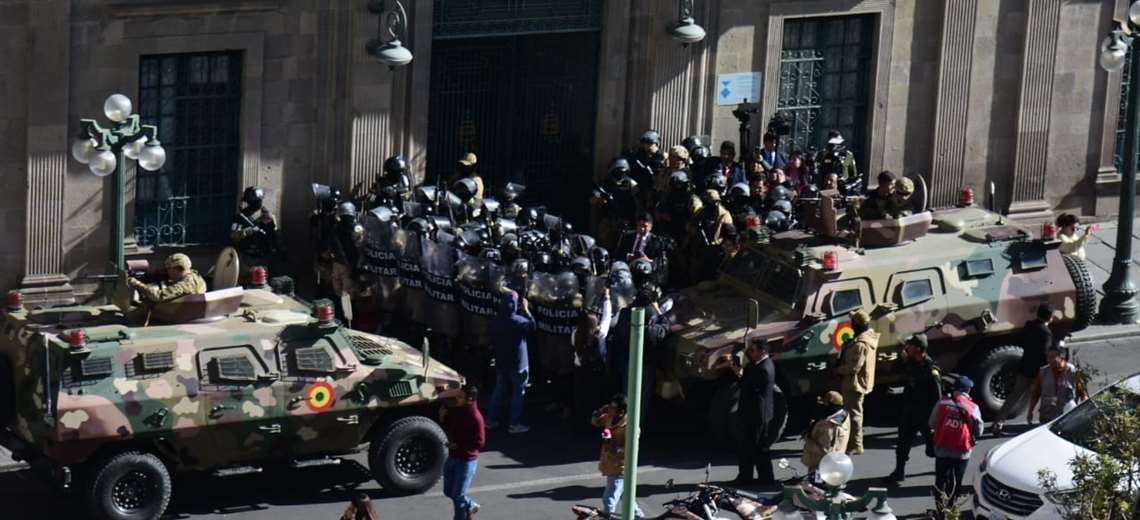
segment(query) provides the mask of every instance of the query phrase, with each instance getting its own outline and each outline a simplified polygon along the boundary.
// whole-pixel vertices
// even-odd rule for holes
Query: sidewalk
[[[1086,264],[1093,278],[1095,287],[1099,298],[1104,294],[1103,286],[1109,277],[1113,259],[1116,253],[1117,221],[1102,222],[1100,228],[1086,246]],[[1131,336],[1140,335],[1140,325],[1094,325],[1082,331],[1075,333],[1070,340],[1069,344],[1082,343]],[[1140,279],[1140,245],[1140,235],[1140,217],[1134,221],[1134,227],[1131,245],[1133,270],[1131,274],[1134,284]]]

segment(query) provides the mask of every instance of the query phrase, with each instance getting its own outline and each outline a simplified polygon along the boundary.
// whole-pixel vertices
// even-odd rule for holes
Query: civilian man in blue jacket
[[[489,333],[495,356],[497,379],[488,412],[487,428],[496,428],[498,424],[497,418],[508,390],[510,392],[509,421],[509,433],[526,433],[530,428],[521,423],[525,389],[529,376],[529,366],[527,350],[527,336],[535,330],[535,322],[529,311],[526,299],[514,291],[508,291],[501,296],[498,314],[491,323]]]

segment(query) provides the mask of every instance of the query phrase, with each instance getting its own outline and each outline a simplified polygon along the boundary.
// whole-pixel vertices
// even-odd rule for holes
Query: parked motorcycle
[[[766,505],[760,497],[746,491],[723,487],[708,483],[710,468],[706,467],[705,481],[686,497],[674,499],[666,502],[662,505],[666,510],[658,516],[644,517],[648,520],[663,519],[703,520],[728,520],[718,515],[723,511],[735,513],[742,520],[761,520],[769,517],[777,508],[773,505]],[[621,520],[621,515],[617,513],[607,513],[597,508],[580,504],[571,507],[578,520]],[[671,478],[666,484],[666,488],[672,488],[673,482]]]

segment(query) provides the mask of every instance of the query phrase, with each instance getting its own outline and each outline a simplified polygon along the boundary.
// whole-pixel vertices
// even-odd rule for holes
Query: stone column
[[[951,206],[957,202],[959,190],[964,182],[966,140],[969,136],[964,132],[970,112],[969,107],[973,52],[978,6],[977,0],[945,0],[943,10],[937,95],[934,122],[933,148],[930,176],[930,202],[933,207]]]
[[[67,175],[70,143],[74,137],[68,126],[68,115],[71,0],[38,0],[28,3],[27,118],[27,194],[24,275],[21,282],[21,290],[29,303],[74,303],[74,292],[64,271],[64,252],[63,235],[65,182]]]
[[[1121,83],[1123,78],[1122,71],[1105,73],[1097,63],[1096,67],[1098,72],[1097,81],[1103,85],[1094,91],[1104,91],[1104,114],[1101,129],[1100,149],[1098,157],[1095,182],[1095,190],[1096,202],[1094,211],[1097,216],[1118,215],[1121,175],[1115,166],[1116,133],[1122,113]],[[1128,0],[1116,0],[1114,8],[1106,8],[1098,33],[1106,36],[1112,25],[1113,15],[1123,20],[1127,15]],[[1140,76],[1133,74],[1134,79]]]
[[[1053,0],[1028,0],[1027,11],[1027,25],[1023,56],[1023,68],[1020,90],[1011,205],[1008,213],[1016,219],[1033,219],[1047,217],[1052,214],[1049,203],[1045,199],[1049,130],[1056,59],[1057,39],[1061,10],[1060,2]]]
[[[312,141],[312,178],[317,182],[327,183],[348,193],[358,193],[367,190],[367,186],[353,176],[348,163],[351,139],[349,138],[351,67],[353,57],[357,51],[352,30],[355,16],[369,16],[362,4],[355,5],[345,2],[330,0],[321,3],[317,10],[317,72],[314,102],[315,112],[315,130]]]

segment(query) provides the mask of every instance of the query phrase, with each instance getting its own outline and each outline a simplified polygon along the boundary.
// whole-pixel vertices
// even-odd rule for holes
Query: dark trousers
[[[738,458],[739,478],[746,480],[752,480],[755,471],[759,482],[763,484],[775,484],[775,479],[770,457],[769,449],[771,441],[766,424],[742,424],[738,445]]]
[[[934,491],[936,504],[941,504],[943,509],[953,504],[959,494],[962,482],[969,460],[957,458],[935,458],[935,486]]]
[[[902,471],[907,463],[916,436],[921,436],[925,446],[932,444],[932,434],[926,419],[904,413],[898,428],[896,451],[896,469]]]

